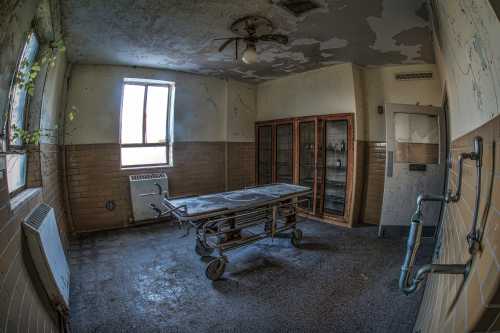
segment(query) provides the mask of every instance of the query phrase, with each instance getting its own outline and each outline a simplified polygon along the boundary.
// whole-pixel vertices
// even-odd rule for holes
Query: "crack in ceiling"
[[[351,62],[361,65],[378,65],[412,63],[434,63],[431,32],[423,0],[325,0],[317,1],[322,7],[297,17],[278,5],[272,0],[235,0],[231,1],[221,0],[112,0],[62,0],[63,27],[70,61],[78,63],[128,65],[170,69],[255,82],[259,82],[338,63]],[[215,38],[232,36],[229,27],[233,21],[248,14],[263,15],[270,19],[276,27],[276,33],[287,34],[291,42],[285,46],[261,41],[257,46],[259,58],[258,64],[246,65],[234,59],[234,47],[229,47],[221,54],[217,50],[221,42],[214,42]],[[240,52],[245,47],[240,43]]]

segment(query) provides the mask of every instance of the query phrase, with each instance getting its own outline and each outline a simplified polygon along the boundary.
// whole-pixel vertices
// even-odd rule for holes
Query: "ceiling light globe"
[[[253,64],[257,62],[257,53],[255,45],[248,45],[247,49],[244,52],[242,56],[242,61],[246,64]]]

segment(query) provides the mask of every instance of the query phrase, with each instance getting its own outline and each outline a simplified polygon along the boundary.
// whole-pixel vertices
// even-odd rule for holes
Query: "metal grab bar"
[[[411,219],[411,222],[407,244],[407,249],[401,270],[399,282],[400,289],[407,295],[416,291],[419,285],[424,279],[427,274],[450,274],[467,276],[470,267],[470,262],[466,264],[428,264],[423,266],[418,270],[413,279],[411,279],[411,275],[414,265],[417,253],[420,246],[422,231],[422,214],[424,202],[444,202],[442,203],[457,202],[461,196],[461,191],[463,164],[463,159],[468,159],[476,161],[476,191],[475,204],[471,229],[467,236],[467,241],[471,256],[479,249],[479,234],[477,230],[477,226],[481,187],[481,176],[483,149],[482,137],[476,137],[474,140],[474,151],[470,153],[461,153],[458,160],[459,166],[458,172],[457,187],[455,193],[449,191],[446,196],[434,195],[419,195],[417,199],[417,208]]]
[[[401,269],[399,284],[399,288],[407,295],[415,292],[420,284],[424,279],[427,274],[449,274],[462,275],[466,276],[469,270],[468,264],[463,265],[461,264],[428,264],[421,267],[417,272],[413,279],[410,278],[413,269],[417,253],[420,246],[422,231],[422,214],[423,202],[428,201],[445,201],[444,196],[420,195],[417,201],[417,209],[412,218],[407,245],[407,251]]]
[[[473,220],[469,234],[467,236],[467,242],[469,246],[469,252],[471,255],[476,253],[479,249],[480,245],[480,236],[477,227],[479,209],[480,201],[481,188],[482,168],[483,146],[482,138],[477,136],[474,140],[474,151],[471,155],[471,159],[476,161],[476,174],[475,203],[473,215]]]
[[[463,163],[464,159],[468,159],[476,161],[476,168],[480,169],[482,165],[482,157],[483,153],[482,142],[482,138],[477,136],[474,140],[474,151],[469,153],[463,153],[459,155],[458,161],[458,165],[457,182],[456,180],[457,187],[454,194],[450,190],[447,194],[446,198],[446,202],[456,202],[460,200],[461,194],[462,181],[463,167]]]

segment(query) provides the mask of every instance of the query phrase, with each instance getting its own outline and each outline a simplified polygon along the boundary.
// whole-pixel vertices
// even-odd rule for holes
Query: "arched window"
[[[32,93],[33,87],[22,84],[30,74],[39,49],[39,42],[35,32],[30,32],[28,36],[19,59],[15,75],[12,82],[9,97],[9,103],[7,123],[7,153],[6,157],[7,167],[7,181],[10,195],[13,195],[26,187],[26,178],[27,156],[24,143],[20,135],[21,131],[27,129],[27,118],[29,106],[29,98]]]

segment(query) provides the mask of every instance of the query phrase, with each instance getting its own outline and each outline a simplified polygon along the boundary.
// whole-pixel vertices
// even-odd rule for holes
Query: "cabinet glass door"
[[[276,126],[276,181],[279,183],[293,183],[293,124],[281,124]]]
[[[299,125],[299,184],[313,189],[315,177],[315,139],[316,135],[315,128],[315,124],[314,120],[309,122],[301,122]],[[304,208],[312,211],[314,202],[313,201],[313,196],[312,194],[306,197],[309,201],[301,205]]]
[[[325,144],[324,148],[325,152],[324,187],[324,212],[328,214],[343,216],[345,209],[347,175],[348,147],[347,143],[348,137],[348,124],[347,120],[328,120],[325,124]]]
[[[271,125],[267,126],[262,126],[258,127],[258,159],[257,163],[258,173],[258,184],[267,184],[272,183],[273,160],[272,127]]]

